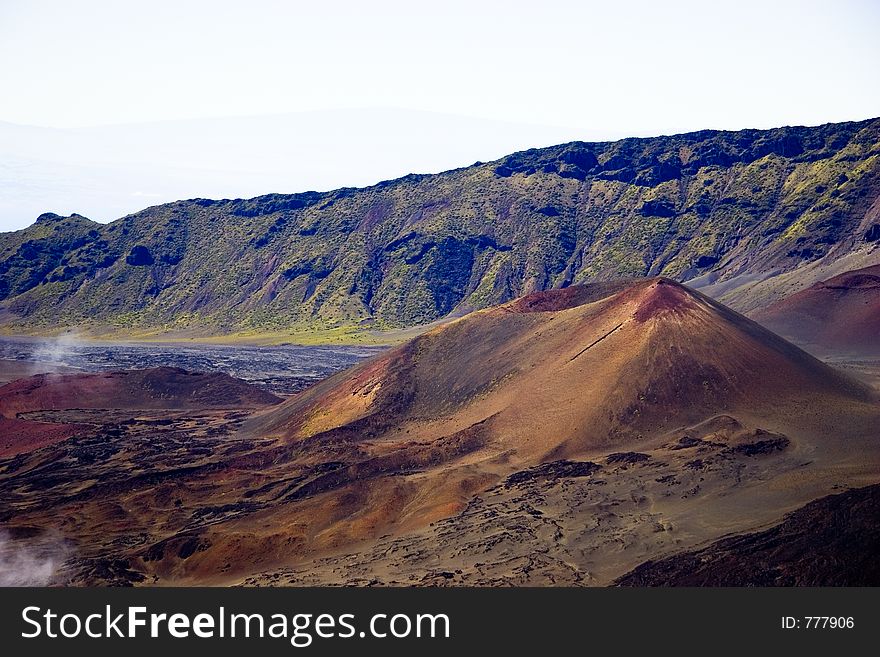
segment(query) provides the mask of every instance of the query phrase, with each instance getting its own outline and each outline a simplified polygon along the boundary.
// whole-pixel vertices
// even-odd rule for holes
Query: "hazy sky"
[[[526,0],[417,2],[376,0],[236,1],[55,2],[0,0],[0,87],[3,91],[0,119],[18,123],[65,126],[371,106],[420,109],[536,123],[633,131],[808,123],[866,117],[880,112],[877,64],[880,60],[880,3],[873,0],[679,2],[641,1]]]
[[[872,0],[679,2],[603,0],[460,1],[314,0],[308,2],[151,0],[147,2],[0,0],[0,122],[61,128],[156,121],[373,108],[440,113],[563,130],[572,139],[668,133],[707,128],[766,127],[868,118],[879,115],[880,3]],[[401,156],[400,171],[447,166],[447,159],[434,161]],[[483,153],[466,147],[472,133],[460,132],[462,166]],[[9,180],[29,176],[31,170],[14,164]],[[499,154],[522,146],[513,140],[498,143]],[[366,179],[380,179],[387,171],[365,172]],[[41,192],[38,184],[25,181],[36,198]],[[333,130],[323,136],[334,149]],[[53,175],[40,171],[40,181]]]

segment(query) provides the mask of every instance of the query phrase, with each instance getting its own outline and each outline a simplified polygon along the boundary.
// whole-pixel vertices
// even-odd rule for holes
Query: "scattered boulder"
[[[675,443],[667,448],[674,451],[683,449],[687,449],[705,444],[703,440],[689,436],[683,436]]]

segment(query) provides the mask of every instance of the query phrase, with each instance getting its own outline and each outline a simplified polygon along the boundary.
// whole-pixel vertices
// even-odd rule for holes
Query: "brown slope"
[[[804,290],[753,313],[754,319],[789,339],[824,352],[872,355],[880,355],[880,264],[847,272],[818,283]]]
[[[88,427],[76,424],[33,421],[0,417],[0,458],[4,458],[27,452],[61,442],[71,437],[84,432]]]

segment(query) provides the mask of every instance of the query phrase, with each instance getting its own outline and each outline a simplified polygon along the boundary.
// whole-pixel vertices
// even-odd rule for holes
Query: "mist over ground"
[[[6,530],[0,528],[0,586],[45,586],[62,583],[58,581],[58,571],[63,562],[72,555],[71,547],[61,536],[53,532],[40,533],[27,538],[15,538]]]

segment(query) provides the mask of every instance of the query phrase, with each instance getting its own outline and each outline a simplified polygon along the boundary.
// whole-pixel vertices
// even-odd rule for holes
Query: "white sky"
[[[0,121],[59,129],[174,120],[287,114],[309,116],[332,110],[383,108],[425,119],[424,130],[432,130],[437,113],[523,126],[477,148],[484,122],[475,121],[441,157],[399,151],[399,169],[377,167],[353,181],[299,175],[272,181],[272,189],[245,191],[300,191],[311,186],[357,184],[415,170],[440,170],[454,151],[460,165],[502,154],[557,134],[569,139],[669,133],[708,128],[766,127],[862,119],[880,115],[880,37],[880,3],[872,0],[699,2],[534,0],[416,2],[412,0],[213,1],[153,0],[147,2],[0,0]],[[29,165],[10,164],[0,209],[0,229],[33,221],[15,202],[11,181],[19,180],[39,202],[42,187],[27,176],[46,154],[21,154]],[[110,208],[73,195],[74,208],[103,220]],[[328,149],[343,147],[331,129],[321,135]],[[184,186],[173,193],[198,195],[199,185]],[[54,174],[41,170],[38,179],[44,182]],[[158,191],[154,198],[167,201],[169,192]],[[84,146],[84,162],[96,159]],[[155,168],[158,157],[145,158]]]

